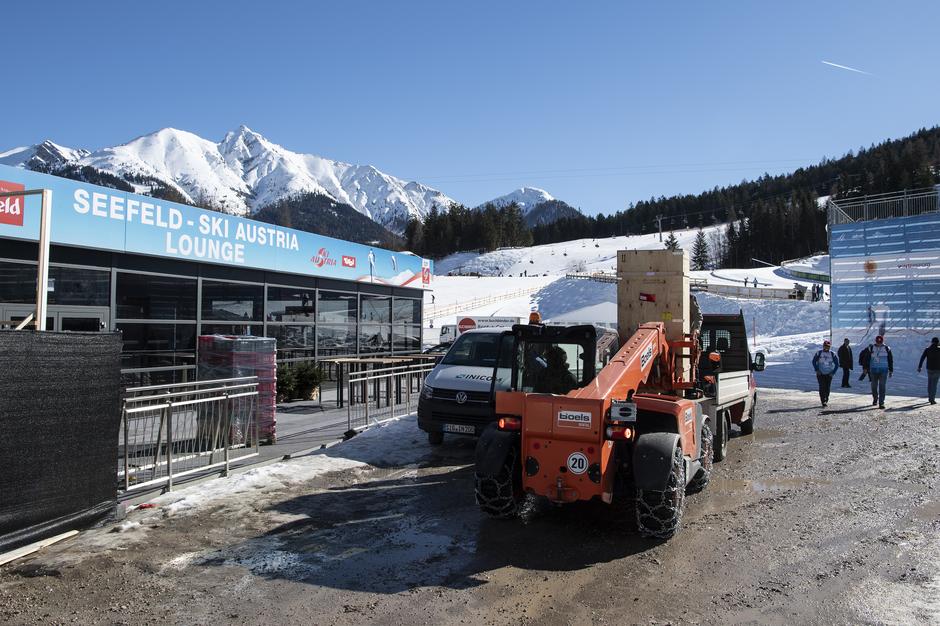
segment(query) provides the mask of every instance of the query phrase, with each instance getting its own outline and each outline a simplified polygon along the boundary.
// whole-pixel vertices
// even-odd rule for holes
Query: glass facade
[[[167,368],[166,372],[139,375],[138,385],[192,379],[195,373],[197,338],[200,334],[246,334],[276,338],[279,361],[361,355],[420,352],[422,299],[360,292],[370,287],[350,284],[351,291],[223,280],[118,269],[50,265],[48,296],[51,316],[56,312],[64,330],[92,330],[97,326],[121,330],[125,344],[121,362],[124,369]],[[0,263],[0,312],[21,316],[35,301],[36,264],[4,259]],[[101,313],[100,319],[85,312],[93,310]]]
[[[110,271],[97,269],[59,266],[50,266],[47,287],[47,301],[49,305],[78,306],[109,306],[110,296]],[[8,262],[2,261],[0,265],[0,302],[14,304],[34,304],[36,297],[37,265],[31,264]]]

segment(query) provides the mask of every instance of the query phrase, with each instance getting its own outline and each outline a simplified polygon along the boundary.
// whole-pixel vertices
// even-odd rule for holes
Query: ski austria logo
[[[343,255],[341,260],[342,266],[350,268],[356,268],[356,257],[352,256]]]
[[[6,224],[16,226],[23,226],[25,197],[21,196],[6,196],[0,198],[0,224]],[[6,181],[0,181],[0,193],[21,191],[25,191],[25,185]]]
[[[316,256],[314,256],[311,260],[317,267],[330,266],[335,266],[337,261],[329,256],[329,251],[325,248],[320,248]]]

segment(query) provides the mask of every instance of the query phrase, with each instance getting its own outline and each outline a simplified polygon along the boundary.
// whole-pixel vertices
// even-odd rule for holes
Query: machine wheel
[[[757,414],[757,399],[756,396],[753,400],[748,420],[740,424],[741,432],[744,435],[751,435],[753,432],[755,419]]]
[[[690,482],[687,488],[687,493],[696,493],[702,491],[709,483],[713,465],[713,436],[710,428],[707,422],[702,425],[701,438],[702,445],[701,458],[702,466]]]
[[[515,517],[519,512],[524,496],[521,487],[521,473],[518,465],[519,447],[513,445],[497,475],[486,475],[475,473],[475,496],[481,511],[495,518],[505,519]]]
[[[675,449],[672,467],[665,491],[654,491],[637,489],[636,504],[636,514],[638,529],[643,535],[662,539],[667,539],[673,536],[679,529],[681,521],[684,503],[686,482],[685,477],[685,464],[681,447],[677,445]]]
[[[730,418],[727,412],[723,412],[718,415],[716,422],[716,430],[714,434],[713,443],[714,451],[713,458],[715,462],[720,462],[725,459],[727,452],[727,446],[729,438],[730,424]]]
[[[443,442],[444,436],[443,432],[438,431],[436,432],[428,432],[428,440],[430,445],[434,446],[441,445]]]

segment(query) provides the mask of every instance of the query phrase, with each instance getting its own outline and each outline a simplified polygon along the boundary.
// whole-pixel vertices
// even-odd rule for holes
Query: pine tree
[[[679,243],[673,232],[670,232],[669,236],[664,243],[665,248],[672,251],[678,251],[680,248]]]
[[[709,261],[709,252],[707,240],[704,231],[700,228],[698,232],[693,246],[691,262],[693,270],[701,271],[707,269]]]

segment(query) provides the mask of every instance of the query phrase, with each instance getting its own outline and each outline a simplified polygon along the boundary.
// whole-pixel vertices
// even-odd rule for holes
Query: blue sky
[[[165,0],[158,3],[100,2],[19,2],[3,7],[2,71],[8,82],[0,118],[0,150],[49,138],[66,146],[91,148],[112,145],[169,125],[216,140],[242,123],[291,149],[356,163],[370,163],[392,175],[424,182],[471,206],[524,185],[541,187],[589,213],[611,212],[651,196],[691,193],[768,173],[777,173],[940,123],[940,3],[930,2],[439,2],[178,2]],[[865,75],[822,64],[823,60],[864,70]]]

